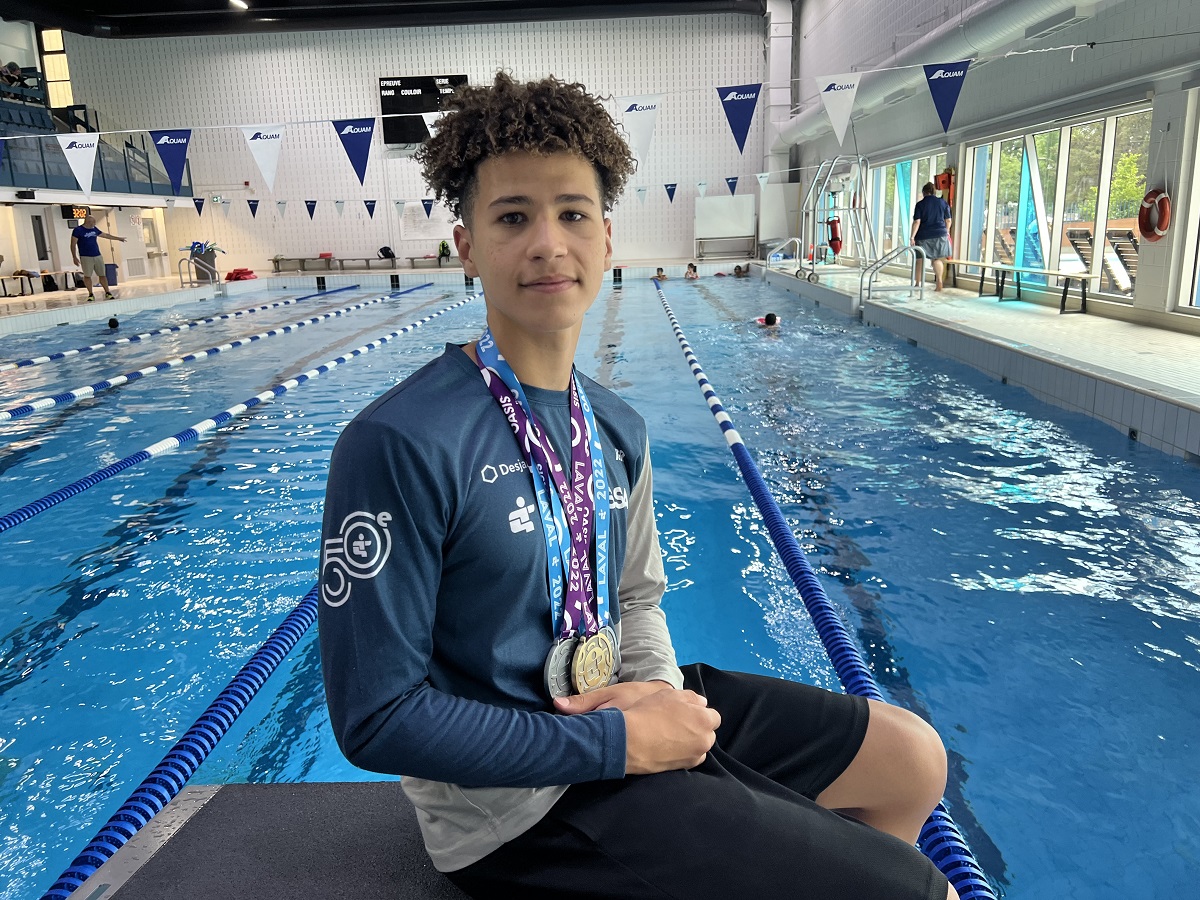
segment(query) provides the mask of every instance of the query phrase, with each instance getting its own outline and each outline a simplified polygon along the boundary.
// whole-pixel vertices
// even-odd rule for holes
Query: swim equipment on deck
[[[43,896],[41,900],[63,900],[81,885],[175,797],[195,773],[278,666],[316,619],[318,584],[312,588],[191,727],[114,814]]]
[[[232,349],[236,349],[264,339],[295,331],[308,325],[320,323],[432,285],[428,283],[402,291],[395,292],[337,310],[245,337],[223,344],[177,357],[86,386],[52,396],[44,397],[4,410],[0,410],[0,422],[23,418],[39,411],[69,404],[92,397],[96,394],[204,357],[209,357]]]
[[[800,595],[846,692],[885,702],[869,669],[831,604],[738,432],[699,363],[679,325],[659,282],[654,279],[655,288],[693,375],[737,462],[739,470],[767,527],[771,539]],[[996,895],[943,803],[939,803],[922,830],[918,843],[921,849],[954,886],[961,900],[996,900]]]
[[[159,335],[183,331],[199,326],[298,303],[312,299],[359,288],[359,284],[349,286],[235,311],[160,329],[124,338],[120,338],[83,347],[13,362],[0,363],[0,373],[14,369],[38,365],[71,357],[83,353],[107,348],[123,344],[143,341]]]
[[[320,376],[353,358],[371,351],[447,312],[462,306],[481,295],[475,293],[400,329],[337,358],[291,378],[212,417],[204,420],[168,438],[162,440],[1,517],[0,522],[0,534],[14,527],[126,469],[174,449],[221,425],[244,412],[284,394],[290,389]]]

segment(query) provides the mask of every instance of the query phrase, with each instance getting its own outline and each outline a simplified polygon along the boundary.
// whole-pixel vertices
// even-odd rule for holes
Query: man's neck
[[[498,350],[512,368],[519,382],[524,386],[555,390],[565,390],[569,387],[579,329],[551,334],[530,335],[517,331],[498,333],[494,328],[492,334]],[[473,359],[477,358],[474,343],[465,348]]]

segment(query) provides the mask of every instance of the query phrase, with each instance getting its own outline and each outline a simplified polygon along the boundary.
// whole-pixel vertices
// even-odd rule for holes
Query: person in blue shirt
[[[934,729],[903,709],[780,679],[677,663],[661,601],[666,585],[656,525],[646,424],[628,404],[573,368],[582,325],[612,263],[611,209],[633,170],[632,156],[606,109],[580,85],[549,78],[524,85],[499,72],[492,85],[461,88],[447,103],[436,134],[416,153],[426,182],[458,218],[453,237],[465,273],[483,284],[487,323],[478,341],[454,345],[371,403],[342,431],[331,457],[321,536],[319,638],[327,704],[334,736],[352,764],[402,777],[434,866],[472,897],[683,898],[854,898],[860,900],[957,900],[945,877],[912,845],[946,785],[946,754]]]
[[[94,301],[92,277],[97,277],[104,290],[105,299],[113,299],[106,273],[105,264],[98,245],[98,238],[125,242],[126,238],[108,234],[97,228],[95,216],[87,215],[81,224],[73,229],[70,244],[73,262],[82,268],[88,302]]]
[[[915,246],[919,246],[932,262],[935,278],[935,292],[944,290],[944,260],[952,257],[952,249],[949,237],[952,220],[952,212],[947,202],[935,195],[936,187],[931,181],[922,187],[923,198],[915,204],[910,241]],[[919,285],[924,275],[924,257],[918,256],[916,262],[916,278]]]

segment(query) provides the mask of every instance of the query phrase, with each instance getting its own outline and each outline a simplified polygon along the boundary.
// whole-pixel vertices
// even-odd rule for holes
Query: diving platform
[[[461,900],[468,896],[434,868],[426,855],[414,808],[397,781],[357,783],[243,784],[188,786],[72,894],[79,900],[213,900],[294,900],[305,897],[326,900]]]

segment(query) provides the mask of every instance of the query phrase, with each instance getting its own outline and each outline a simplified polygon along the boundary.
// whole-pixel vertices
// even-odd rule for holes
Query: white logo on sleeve
[[[361,510],[348,515],[343,521],[337,537],[327,539],[324,543],[321,568],[321,593],[323,601],[331,607],[339,607],[348,600],[351,592],[351,579],[368,580],[377,575],[387,562],[391,547],[390,534],[386,529],[393,516],[386,511],[375,515]]]
[[[531,517],[536,508],[533,504],[527,505],[524,497],[518,497],[516,501],[516,509],[509,514],[508,518],[510,530],[515,534],[525,533],[534,531],[534,526]]]

